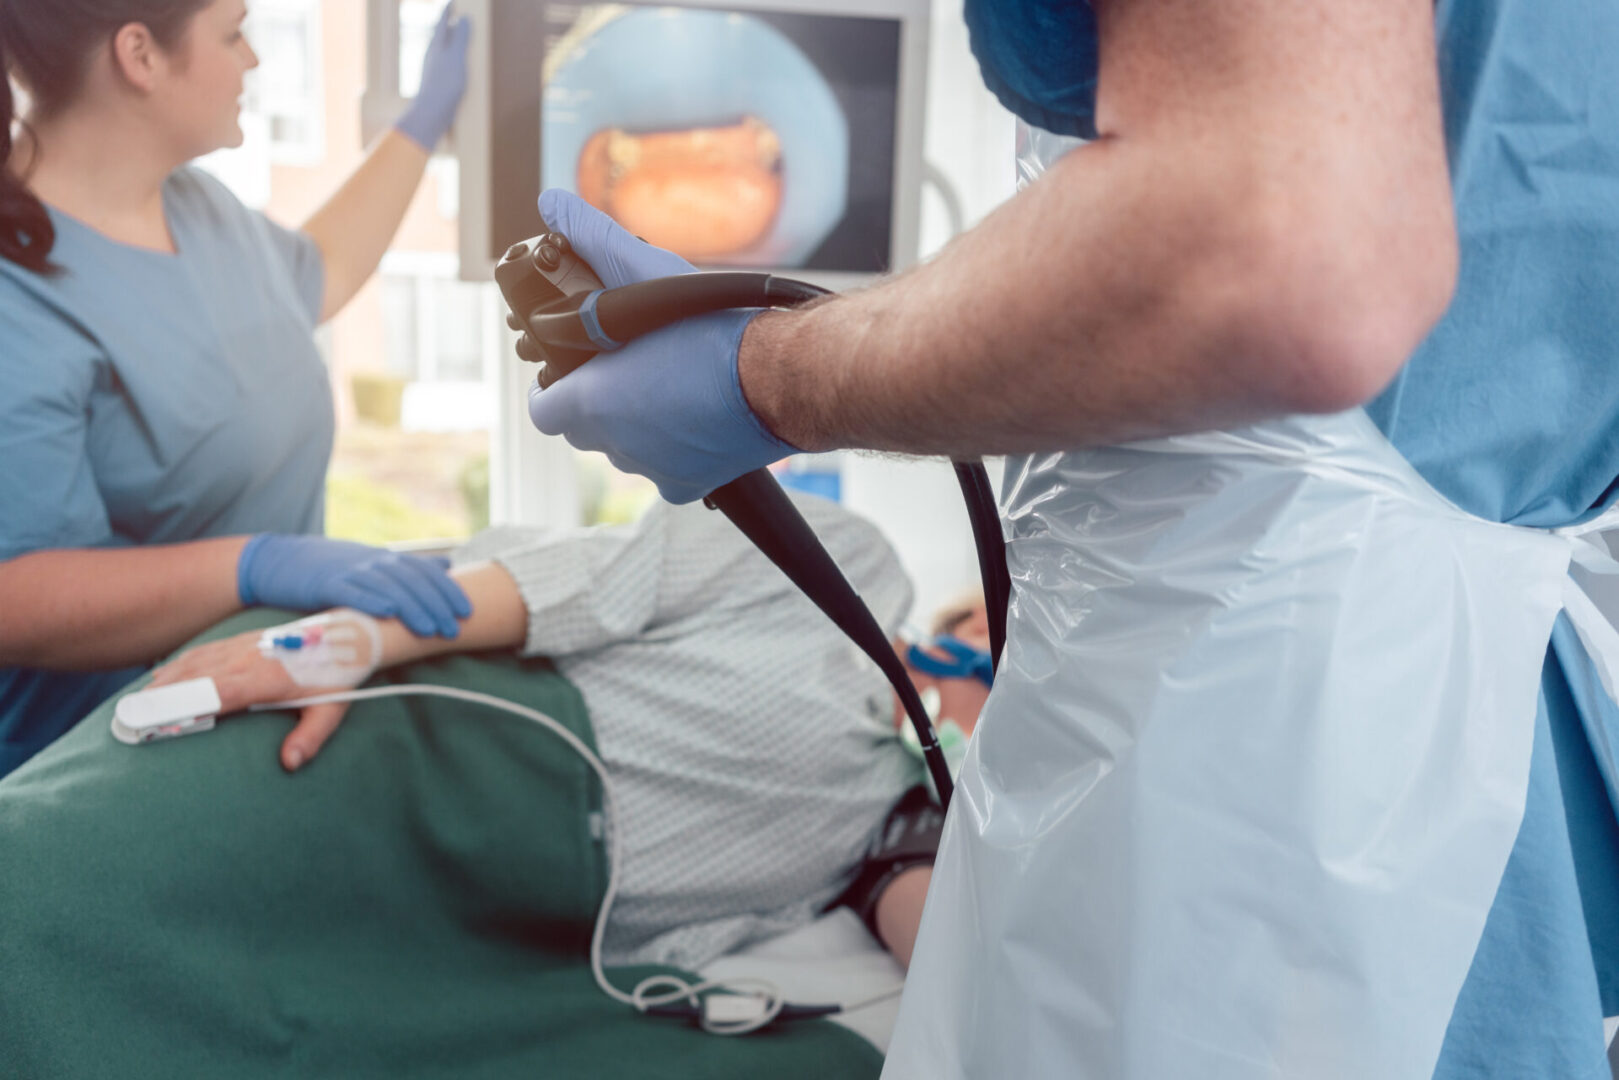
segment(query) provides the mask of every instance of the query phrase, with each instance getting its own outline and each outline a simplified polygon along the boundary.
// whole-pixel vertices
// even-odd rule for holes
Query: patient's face
[[[964,618],[951,626],[950,633],[964,641],[988,652],[991,643],[987,607],[978,603]]]
[[[921,672],[906,666],[919,691],[932,687],[938,691],[940,698],[939,720],[953,719],[965,734],[971,735],[991,689],[974,677],[938,677]],[[986,651],[990,649],[989,621],[986,607],[979,603],[963,618],[949,627],[948,632],[968,644]],[[897,727],[906,722],[903,706],[896,700],[895,722]]]

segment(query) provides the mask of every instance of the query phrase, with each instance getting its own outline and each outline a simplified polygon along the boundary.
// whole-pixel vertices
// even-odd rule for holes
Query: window
[[[490,432],[494,426],[497,388],[490,376],[505,350],[498,296],[492,286],[458,281],[454,252],[393,250],[385,256],[376,280],[376,304],[368,309],[362,301],[351,318],[350,347],[336,369],[338,385],[346,392],[353,412],[340,422],[329,484],[328,532],[372,542],[449,539],[469,534],[489,523]]]
[[[430,42],[443,6],[440,0],[401,0],[399,12],[399,95],[406,100],[413,99],[419,89],[425,53]]]
[[[420,253],[393,252],[385,258],[381,273],[383,296],[384,361],[387,372],[405,379],[429,382],[483,382],[485,357],[491,346],[500,315],[494,313],[495,325],[490,325],[488,287],[455,279],[453,260],[428,257]]]
[[[251,75],[250,108],[267,119],[271,158],[279,164],[312,165],[324,158],[324,112],[320,12],[316,0],[258,0],[251,9],[247,34],[262,63]]]

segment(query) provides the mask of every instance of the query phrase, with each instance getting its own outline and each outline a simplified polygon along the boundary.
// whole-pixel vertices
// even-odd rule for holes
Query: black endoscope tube
[[[967,507],[975,541],[985,597],[993,662],[998,672],[1005,644],[1010,594],[1010,581],[1005,542],[998,507],[983,463],[958,461],[953,464]]]
[[[795,306],[828,294],[818,286],[757,272],[708,272],[654,279],[594,293],[596,326],[611,343],[621,345],[688,317],[730,309]],[[527,333],[550,348],[591,355],[605,347],[602,341],[593,337],[581,316],[581,308],[591,296],[581,293],[560,298],[529,313],[525,322]],[[564,366],[561,375],[577,365]]]
[[[752,471],[710,493],[706,501],[722,512],[811,599],[841,630],[875,662],[891,682],[913,724],[942,806],[947,810],[954,785],[935,732],[913,683],[879,624],[774,477],[763,469]]]
[[[912,681],[880,625],[777,482],[766,470],[755,470],[711,492],[705,501],[722,512],[884,672],[910,719],[942,806],[948,809],[954,785],[935,731]],[[597,295],[595,311],[602,334],[622,343],[694,315],[732,308],[794,306],[828,294],[818,286],[761,273],[713,272],[669,277],[608,289]]]
[[[661,278],[606,290],[597,295],[596,314],[603,333],[617,342],[626,342],[693,315],[735,308],[793,306],[828,293],[819,287],[762,273],[717,271]]]
[[[766,470],[755,470],[713,491],[705,501],[722,512],[879,666],[897,693],[914,728],[942,806],[947,809],[954,788],[943,752],[917,691],[879,624],[775,479]],[[715,272],[666,277],[605,290],[595,294],[595,317],[601,334],[621,344],[686,318],[731,308],[795,306],[827,294],[828,290],[803,282],[752,272]],[[978,462],[957,462],[955,466],[972,522],[989,616],[992,652],[997,668],[1004,648],[1010,586],[999,516],[984,466]],[[528,319],[527,328],[547,344],[574,349],[598,346],[585,338],[579,315],[580,296]]]

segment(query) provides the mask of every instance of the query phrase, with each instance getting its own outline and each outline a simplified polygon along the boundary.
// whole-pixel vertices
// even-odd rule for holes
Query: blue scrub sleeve
[[[320,323],[324,300],[325,267],[323,255],[312,237],[301,231],[286,228],[261,215],[266,235],[272,248],[287,268],[312,326]]]
[[[242,240],[247,244],[268,249],[285,270],[311,327],[319,323],[323,304],[325,272],[323,256],[312,238],[306,233],[277,224],[261,212],[249,208],[219,179],[198,166],[188,165],[180,168],[171,179],[171,184],[197,213],[204,215],[207,223],[202,227],[211,232],[220,228],[231,234],[243,232]]]
[[[90,396],[101,367],[95,345],[69,322],[9,280],[0,279],[0,457],[0,561],[37,549],[104,545],[113,538],[107,510],[92,473],[86,439]]]

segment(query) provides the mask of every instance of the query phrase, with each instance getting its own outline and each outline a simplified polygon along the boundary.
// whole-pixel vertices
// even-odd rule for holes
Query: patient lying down
[[[844,896],[902,962],[908,963],[932,862],[925,839],[937,834],[938,812],[909,791],[922,781],[921,765],[896,736],[893,692],[875,666],[722,517],[703,508],[659,505],[634,525],[547,534],[511,529],[487,531],[457,553],[455,575],[473,604],[456,640],[414,638],[397,620],[380,621],[378,638],[357,635],[363,668],[382,668],[447,652],[516,647],[525,655],[546,655],[579,690],[589,708],[598,748],[615,785],[622,890],[610,916],[604,952],[609,962],[660,962],[695,969],[726,952],[798,927]],[[911,589],[891,548],[873,526],[831,503],[802,497],[797,503],[892,637],[911,605]],[[211,675],[227,712],[317,692],[278,659],[261,654],[257,632],[198,647],[156,672],[154,685]],[[339,734],[346,705],[308,706],[280,748],[282,766],[290,771],[311,767],[325,742]],[[969,732],[988,690],[979,679],[912,670],[920,689],[937,691],[944,713]],[[972,641],[984,633],[982,612],[960,611],[953,618],[956,636]],[[908,838],[897,854],[883,843],[902,833]],[[326,682],[353,685],[364,672]]]

